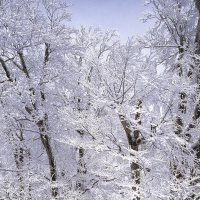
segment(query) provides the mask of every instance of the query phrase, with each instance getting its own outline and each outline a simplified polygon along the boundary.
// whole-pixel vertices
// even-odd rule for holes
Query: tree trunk
[[[188,131],[189,130],[198,126],[197,123],[198,118],[199,120],[200,114],[200,57],[199,59],[200,53],[200,16],[199,17],[196,31],[195,44],[195,51],[194,62],[196,66],[197,70],[198,69],[196,77],[197,83],[196,95],[196,99],[193,117],[193,124],[191,124],[190,123]],[[200,182],[200,177],[199,179],[200,174],[195,172],[196,170],[191,169],[191,180],[192,180],[190,184],[194,188],[192,192],[193,194],[188,198],[191,199],[200,199],[200,195],[195,192],[195,188],[194,186],[199,184]],[[195,154],[194,169],[200,169],[200,141],[198,138],[198,141],[192,145],[192,148]],[[200,15],[200,1],[200,0],[195,0],[195,4],[197,9],[198,9]],[[195,186],[198,188],[199,188],[199,186]]]
[[[139,138],[140,132],[136,127],[134,131],[132,131],[132,126],[130,122],[128,121],[124,115],[119,115],[120,120],[127,137],[128,142],[130,149],[135,150],[133,151],[138,151],[139,144],[140,142]],[[132,188],[136,196],[133,197],[133,200],[140,200],[139,183],[140,185],[140,168],[137,162],[132,162],[130,166],[131,168],[131,176],[135,183],[138,187],[135,186],[133,187]],[[141,113],[140,111],[142,107],[142,103],[143,102],[139,101],[137,108],[138,111],[135,116],[135,120],[137,120],[138,125],[141,125],[140,117]],[[131,157],[132,155],[134,157],[135,155],[131,153]]]
[[[26,155],[24,143],[23,131],[21,129],[19,133],[11,134],[12,140],[17,142],[17,145],[15,142],[14,157],[15,163],[18,170],[17,174],[19,185],[19,194],[21,199],[24,199],[25,197],[25,192],[26,194],[25,188],[26,186],[25,181],[23,177],[22,170],[24,170],[25,163],[25,159]],[[19,124],[20,128],[22,128],[22,124],[20,122]]]
[[[48,124],[48,116],[45,112],[43,119],[39,120],[37,123],[38,128],[40,133],[40,138],[43,145],[45,149],[49,164],[50,174],[50,179],[53,185],[54,184],[55,184],[57,180],[56,163],[53,155],[49,136],[47,135],[48,127],[47,122]],[[45,44],[45,48],[44,63],[43,68],[45,68],[49,59],[50,53],[50,44],[46,43]],[[52,197],[55,198],[58,196],[58,188],[59,187],[53,186],[51,190],[52,190]],[[40,93],[42,104],[41,104],[43,107],[43,103],[45,102],[45,95],[42,90],[43,89],[40,89]],[[33,104],[34,109],[37,110],[37,108],[36,104]],[[33,92],[34,94],[34,90],[33,88]]]
[[[78,155],[79,157],[77,171],[78,179],[76,185],[76,189],[80,190],[84,190],[84,186],[83,185],[84,181],[82,176],[87,173],[86,164],[84,161],[84,156],[85,150],[81,147],[79,147],[78,151]],[[79,133],[82,138],[84,135],[84,131],[80,130],[76,131]]]
[[[28,158],[28,165],[27,163],[28,167],[28,200],[31,200],[32,198],[31,191],[32,193],[31,179],[30,165],[31,163],[31,154],[30,149],[25,149],[27,150]]]
[[[56,166],[54,158],[52,151],[52,149],[50,144],[49,137],[46,133],[47,131],[47,127],[46,123],[45,123],[47,119],[43,120],[41,120],[37,122],[38,128],[39,128],[40,136],[41,140],[46,152],[48,158],[50,171],[50,179],[53,185],[57,181],[56,170]],[[58,188],[56,187],[52,187],[52,197],[56,198],[58,194]]]
[[[24,149],[21,147],[16,147],[14,151],[14,157],[17,169],[20,171],[19,172],[17,172],[17,173],[19,184],[19,190],[20,198],[22,198],[23,200],[25,193],[25,185],[22,174],[21,173],[23,172],[20,172],[22,169],[23,171],[24,159]]]
[[[185,92],[181,91],[179,91],[179,97],[178,112],[176,116],[174,133],[179,136],[183,132],[183,128],[184,124],[182,117],[185,113],[186,114],[187,109],[186,106],[187,100],[187,96]],[[172,180],[175,181],[175,185],[173,184],[170,188],[170,193],[172,197],[171,200],[175,199],[173,197],[177,190],[176,185],[178,185],[177,182],[181,182],[184,177],[184,173],[178,168],[177,160],[179,159],[173,158],[170,161],[170,172],[172,176]],[[175,68],[179,77],[184,77],[185,74],[183,72],[181,61],[183,59],[185,50],[184,48],[186,41],[185,36],[182,34],[183,30],[182,26],[179,26],[178,28],[180,33],[179,38],[179,44],[178,51],[179,49],[177,63],[175,64]],[[178,5],[179,9],[180,11],[181,9],[181,4]],[[189,73],[185,76],[189,76],[188,74],[191,72],[187,72]]]

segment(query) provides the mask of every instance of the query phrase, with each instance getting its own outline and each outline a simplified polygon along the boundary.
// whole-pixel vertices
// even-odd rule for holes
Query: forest
[[[143,13],[143,22],[153,21],[153,25],[144,36],[134,36],[128,39],[125,44],[121,43],[117,31],[113,30],[102,31],[100,27],[92,28],[81,27],[78,29],[68,26],[67,21],[71,19],[70,4],[64,0],[0,0],[0,158],[0,199],[5,200],[139,200],[200,200],[200,194],[200,15],[200,0],[149,0],[141,1],[144,5],[153,8],[147,12]],[[163,69],[163,73],[158,73],[159,68]]]

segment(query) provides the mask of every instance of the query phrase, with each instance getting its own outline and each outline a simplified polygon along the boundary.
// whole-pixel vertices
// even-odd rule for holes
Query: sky
[[[77,28],[79,28],[82,24],[85,28],[90,26],[94,27],[100,26],[104,31],[108,29],[116,29],[120,33],[122,41],[125,42],[128,37],[139,35],[144,35],[145,31],[150,27],[150,23],[144,23],[139,20],[142,16],[142,12],[149,10],[149,8],[143,6],[143,0],[68,0],[68,3],[73,4],[73,6],[69,8],[72,12],[72,18],[69,24]]]

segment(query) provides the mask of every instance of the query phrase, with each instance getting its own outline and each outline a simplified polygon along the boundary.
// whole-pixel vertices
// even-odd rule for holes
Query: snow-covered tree
[[[65,165],[67,157],[70,157],[70,150],[62,149],[58,149],[55,138],[64,132],[62,121],[58,112],[58,108],[63,105],[63,101],[59,92],[62,87],[71,84],[70,77],[72,72],[68,58],[72,55],[80,54],[80,49],[76,48],[73,42],[73,35],[76,31],[69,28],[61,21],[70,19],[69,5],[65,1],[47,0],[32,1],[28,0],[17,1],[10,0],[8,1],[1,1],[0,10],[0,24],[1,28],[0,33],[0,37],[1,91],[1,136],[4,141],[2,149],[8,149],[10,156],[6,157],[2,154],[2,169],[12,169],[2,171],[4,177],[2,185],[6,185],[1,192],[1,198],[20,199],[46,199],[55,198],[63,193],[58,188],[59,179],[63,179],[64,174],[63,170],[70,170]],[[62,158],[65,153],[66,157]]]
[[[143,21],[154,20],[154,25],[143,38],[138,36],[127,40],[127,44],[121,44],[117,32],[113,30],[103,31],[99,28],[81,28],[76,30],[68,27],[67,22],[71,15],[68,10],[69,4],[64,0],[2,0],[0,4],[0,98],[0,138],[2,142],[0,156],[0,199],[75,199],[95,200],[118,199],[142,200],[173,199],[179,200],[199,199],[199,166],[200,160],[199,117],[199,49],[200,45],[199,34],[199,0],[152,0],[144,1],[145,5],[152,5],[152,11],[144,13]],[[157,73],[158,66],[165,70],[162,74]]]

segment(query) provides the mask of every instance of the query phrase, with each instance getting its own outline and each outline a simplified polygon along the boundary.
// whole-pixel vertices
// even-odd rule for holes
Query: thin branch
[[[0,168],[1,171],[5,171],[14,172],[21,172],[25,170],[18,170],[6,169]]]

